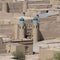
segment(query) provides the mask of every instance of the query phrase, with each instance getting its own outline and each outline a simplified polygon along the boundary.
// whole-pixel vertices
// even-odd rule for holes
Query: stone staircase
[[[51,8],[51,5],[49,0],[28,0],[28,9],[32,9],[30,8],[34,9],[38,9],[47,8]]]
[[[28,9],[40,9],[51,8],[53,6],[50,4],[28,4]]]
[[[51,2],[48,0],[28,0],[28,3],[31,4],[49,4]]]

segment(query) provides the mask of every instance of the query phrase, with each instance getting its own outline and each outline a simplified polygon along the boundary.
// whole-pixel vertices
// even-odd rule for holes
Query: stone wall
[[[0,0],[0,2],[13,2],[13,0]]]
[[[5,35],[10,38],[14,39],[14,29],[13,31],[14,25],[4,24],[5,25],[0,24],[0,35]]]
[[[6,43],[6,52],[8,53],[19,52],[17,51],[22,52],[25,54],[25,49],[24,45],[23,45],[16,43]]]
[[[23,12],[23,1],[20,1],[20,2],[0,2],[0,12],[2,12],[5,11],[6,13],[20,13]],[[5,11],[6,8],[6,11]],[[4,4],[6,4],[4,5]],[[5,6],[5,5],[7,5]],[[4,6],[3,6],[4,5]]]
[[[29,0],[28,1],[28,4],[49,4],[51,2],[48,0],[42,0],[40,1],[41,0],[36,1],[38,0],[33,1],[35,0],[30,1],[32,0],[29,1]]]
[[[40,28],[40,33],[42,33],[38,36],[43,36],[41,38],[42,40],[42,38],[46,40],[47,39],[52,39],[59,38],[60,36],[60,21],[58,21],[57,16],[52,16],[50,17],[44,18],[40,18],[39,23],[39,28],[40,26],[39,30]]]
[[[52,15],[53,16],[45,17],[45,18],[41,18],[41,17],[39,17],[39,40],[45,39],[46,40],[46,39],[55,39],[55,38],[59,38],[60,37],[60,21],[59,18],[60,16],[57,16],[57,15]],[[7,33],[10,32],[10,30],[11,30],[11,33],[10,34],[8,34],[8,37],[10,35],[10,37],[17,39],[18,38],[18,33],[19,32],[18,29],[19,28],[17,24],[19,24],[19,22],[18,19],[15,18],[13,19],[13,18],[10,19],[10,18],[9,19],[2,19],[2,18],[0,18],[0,26],[2,26],[0,27],[0,33],[6,34],[5,33],[7,34]],[[32,20],[25,20],[26,32],[25,32],[26,35],[29,35],[30,37],[29,38],[32,38],[32,26],[34,26],[32,25],[33,24],[32,22],[33,22]],[[11,24],[15,24],[15,25],[11,25]],[[10,29],[11,26],[11,29]],[[5,32],[5,33],[2,32]],[[4,22],[4,21],[6,21]],[[4,29],[6,29],[4,30]],[[7,31],[9,31],[7,32]],[[13,32],[13,31],[15,31]],[[13,15],[12,15],[13,16]],[[11,16],[10,16],[11,17]],[[4,17],[5,18],[5,17]],[[6,24],[6,25],[5,25]],[[2,27],[3,26],[3,27]],[[2,28],[1,27],[2,27]],[[12,34],[11,33],[12,33]],[[10,34],[11,34],[11,35]],[[13,35],[13,36],[12,35]]]
[[[36,1],[33,0],[31,1],[28,0],[28,8],[31,9],[29,8],[37,9],[48,8],[50,8],[52,6],[48,4],[50,4],[50,2],[51,1],[47,0],[38,1],[40,0]]]
[[[24,11],[24,9],[30,9],[33,8],[33,9],[43,9],[43,8],[51,8],[52,5],[50,5],[50,1],[47,1],[47,0],[44,1],[29,1],[29,0],[26,2],[26,1],[17,1],[17,0],[13,0],[13,1],[12,0],[9,0],[9,1],[8,0],[5,0],[5,1],[0,1],[0,12],[2,9],[3,8],[3,11],[4,9],[7,9],[7,11],[5,11],[10,13],[22,13]],[[6,3],[6,7],[4,7],[4,8],[2,6],[4,3]],[[25,6],[26,3],[26,6]],[[14,2],[15,1],[15,2]]]
[[[39,56],[39,60],[48,60],[53,58],[54,54],[56,51],[52,50],[44,49],[40,49]]]
[[[20,2],[12,3],[8,3],[9,7],[9,12],[12,13],[19,13],[23,12],[23,2],[21,0]]]
[[[0,11],[2,11],[2,3],[0,3]]]
[[[44,5],[36,4],[28,4],[28,8],[31,9],[31,8],[34,9],[39,9],[50,8],[53,6],[51,5],[49,5],[45,4],[47,5],[43,4]]]
[[[3,43],[3,39],[4,38],[0,37],[0,53],[5,53],[6,52],[6,48],[5,50],[6,47],[6,45],[7,44]]]

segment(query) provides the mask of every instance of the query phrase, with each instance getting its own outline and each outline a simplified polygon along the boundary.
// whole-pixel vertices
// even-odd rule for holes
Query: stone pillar
[[[18,24],[16,24],[14,25],[15,35],[15,40],[18,39]]]
[[[22,42],[23,38],[25,38],[25,34],[24,29],[25,31],[24,26],[24,18],[22,16],[20,19],[19,31],[19,38]]]
[[[7,12],[7,4],[8,3],[4,2],[2,4],[2,12],[5,12],[3,13]]]
[[[33,22],[33,35],[32,33],[33,37],[33,43],[36,43],[38,40],[38,17],[34,17]]]

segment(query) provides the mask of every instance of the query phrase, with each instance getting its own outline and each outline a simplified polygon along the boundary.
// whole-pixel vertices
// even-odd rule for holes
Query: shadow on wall
[[[43,41],[44,39],[42,34],[39,30],[39,40],[37,41]]]
[[[7,11],[9,14],[9,6],[7,2]]]
[[[39,37],[38,41],[43,41],[44,39],[44,38],[39,28],[40,28],[38,23],[38,37]]]

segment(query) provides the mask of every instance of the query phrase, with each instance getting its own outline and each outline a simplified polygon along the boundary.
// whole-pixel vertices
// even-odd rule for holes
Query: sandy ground
[[[0,54],[0,60],[15,60],[10,58],[14,57],[11,55],[11,54]]]
[[[26,55],[26,60],[39,60],[39,58],[38,54],[34,54],[36,55]]]

